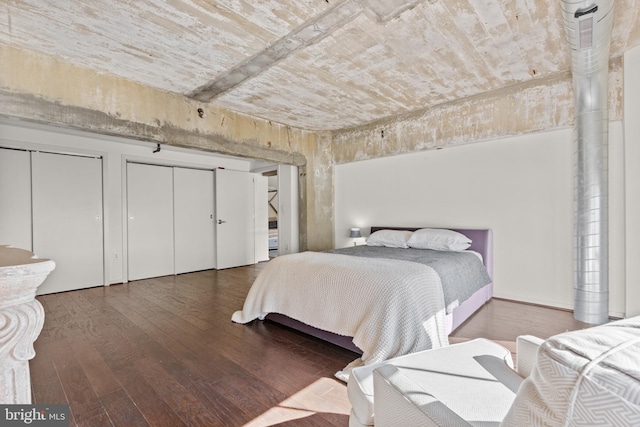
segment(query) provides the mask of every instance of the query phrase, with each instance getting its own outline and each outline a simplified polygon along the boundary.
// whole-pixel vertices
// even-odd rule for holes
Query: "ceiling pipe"
[[[574,243],[574,317],[580,321],[593,324],[601,324],[608,321],[609,303],[609,274],[608,251],[609,247],[608,216],[608,78],[609,52],[613,20],[613,0],[562,0],[562,14],[566,38],[571,52],[573,83],[575,106],[575,136],[574,204],[575,212]]]

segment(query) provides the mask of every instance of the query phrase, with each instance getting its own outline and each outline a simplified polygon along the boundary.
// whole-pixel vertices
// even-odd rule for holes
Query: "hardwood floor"
[[[255,277],[265,264],[253,266],[164,277],[38,297],[45,309],[45,327],[35,344],[36,356],[30,363],[34,404],[70,403],[73,426],[347,426],[350,408],[345,386],[332,375],[356,358],[356,354],[271,323],[257,321],[245,326],[230,322],[231,314],[240,308]],[[532,334],[545,338],[553,334],[586,326],[574,320],[570,312],[493,299],[452,335],[452,342],[483,336],[511,346],[518,334]]]

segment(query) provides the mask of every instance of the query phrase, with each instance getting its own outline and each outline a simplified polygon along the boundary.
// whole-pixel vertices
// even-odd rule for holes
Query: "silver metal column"
[[[575,207],[574,276],[574,318],[587,323],[598,324],[608,322],[608,279],[609,275],[608,260],[608,79],[609,50],[613,19],[613,0],[562,0],[562,11],[566,38],[571,50],[573,80],[575,104],[575,124],[576,134],[574,190]]]

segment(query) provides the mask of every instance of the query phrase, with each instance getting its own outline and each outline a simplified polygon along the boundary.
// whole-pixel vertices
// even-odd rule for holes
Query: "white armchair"
[[[480,339],[399,357],[376,365],[356,368],[351,372],[347,391],[352,404],[350,427],[373,425],[375,411],[375,425],[380,427],[399,426],[533,426],[544,425],[559,426],[598,425],[627,426],[640,425],[640,316],[584,330],[560,334],[545,341],[531,336],[518,336],[516,367],[514,371],[510,351],[491,341]]]
[[[424,425],[442,425],[448,423],[454,425],[469,425],[463,418],[475,412],[486,420],[500,421],[506,415],[523,379],[513,367],[513,360],[510,350],[492,341],[484,339],[476,339],[447,347],[410,354],[383,362],[352,369],[347,388],[352,407],[349,427],[373,426],[375,413],[375,426]],[[518,338],[519,357],[516,364],[529,372],[539,344],[543,341],[534,337],[527,336]],[[432,424],[414,423],[424,415],[421,408],[429,408],[429,417],[435,417]],[[398,424],[400,413],[406,423]]]

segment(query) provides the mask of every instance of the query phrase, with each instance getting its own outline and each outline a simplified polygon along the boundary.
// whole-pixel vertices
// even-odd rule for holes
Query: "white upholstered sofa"
[[[529,336],[518,337],[516,370],[509,350],[491,341],[480,339],[407,355],[376,364],[352,369],[347,388],[352,407],[349,426],[375,425],[381,427],[424,426],[640,426],[640,317],[634,317],[583,330],[559,334],[545,341]]]

